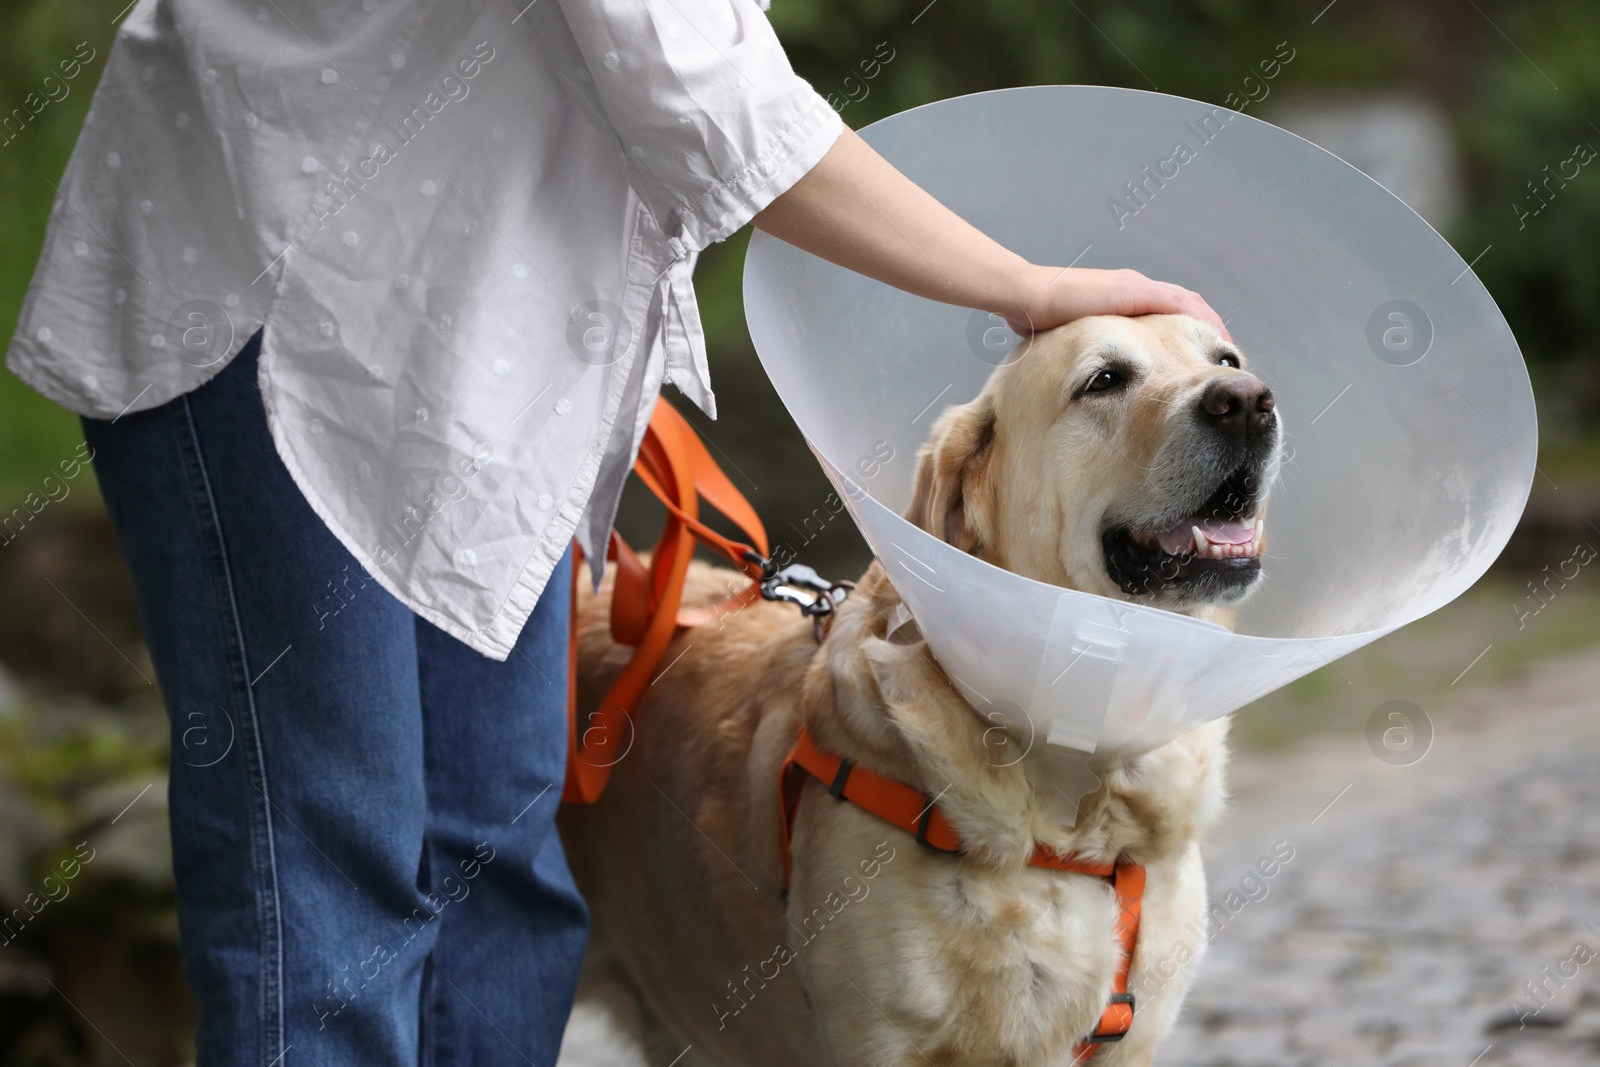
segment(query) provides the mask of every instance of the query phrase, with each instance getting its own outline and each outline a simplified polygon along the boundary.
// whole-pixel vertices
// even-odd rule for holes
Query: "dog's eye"
[[[1242,367],[1241,359],[1236,354],[1224,352],[1218,355],[1216,362],[1220,365],[1238,369]]]
[[[1096,372],[1081,390],[1085,394],[1092,394],[1110,392],[1127,383],[1127,376],[1124,372],[1116,368],[1105,368]]]

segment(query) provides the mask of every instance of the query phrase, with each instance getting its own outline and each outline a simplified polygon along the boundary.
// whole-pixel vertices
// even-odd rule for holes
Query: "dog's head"
[[[1279,467],[1282,432],[1271,391],[1244,368],[1243,356],[1211,327],[1182,315],[1085,318],[1031,337],[1014,360],[996,369],[977,399],[944,412],[920,455],[908,520],[957,547],[1035,580],[1190,613],[1239,601],[1259,582],[1266,496]]]

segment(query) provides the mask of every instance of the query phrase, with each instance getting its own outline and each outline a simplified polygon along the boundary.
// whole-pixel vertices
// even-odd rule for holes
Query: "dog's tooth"
[[[1192,532],[1195,550],[1198,556],[1204,557],[1208,555],[1208,551],[1211,546],[1209,541],[1198,526],[1192,526]]]

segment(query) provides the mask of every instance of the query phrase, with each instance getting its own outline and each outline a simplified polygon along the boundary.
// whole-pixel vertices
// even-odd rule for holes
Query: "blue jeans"
[[[84,423],[100,484],[136,586],[147,639],[172,724],[170,815],[181,944],[186,974],[200,1006],[198,1045],[200,1067],[434,1067],[554,1063],[572,999],[588,923],[553,825],[564,772],[569,557],[559,566],[507,662],[495,663],[418,618],[371,579],[311,510],[273,449],[257,385],[260,333],[206,385],[151,411]]]

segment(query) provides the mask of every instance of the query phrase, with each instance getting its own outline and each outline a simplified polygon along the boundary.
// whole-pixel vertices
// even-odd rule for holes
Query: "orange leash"
[[[610,621],[613,639],[637,649],[585,725],[579,725],[577,710],[577,586],[583,567],[582,552],[575,546],[569,640],[568,755],[563,802],[593,803],[602,793],[612,769],[632,745],[632,714],[680,626],[697,625],[760,596],[760,578],[770,577],[766,534],[757,514],[713,460],[694,430],[668,402],[658,399],[633,470],[668,509],[667,521],[647,567],[613,530],[607,556],[617,562]],[[698,540],[754,578],[752,587],[706,608],[680,610],[685,578]],[[701,497],[728,518],[753,542],[748,544],[727,538],[699,521],[699,502]]]
[[[919,844],[939,852],[962,854],[962,839],[934,800],[909,785],[819,747],[808,730],[803,727],[780,772],[780,802],[783,815],[782,854],[784,886],[788,885],[791,868],[790,844],[799,800],[807,775],[823,783],[835,800],[848,801],[913,835]],[[1119,1041],[1130,1029],[1135,1011],[1135,997],[1128,989],[1128,979],[1136,946],[1146,874],[1143,866],[1120,860],[1114,863],[1090,863],[1038,844],[1029,865],[1104,878],[1113,888],[1119,907],[1115,931],[1122,953],[1113,977],[1112,993],[1094,1032],[1078,1044],[1074,1061],[1083,1059],[1097,1044]]]

